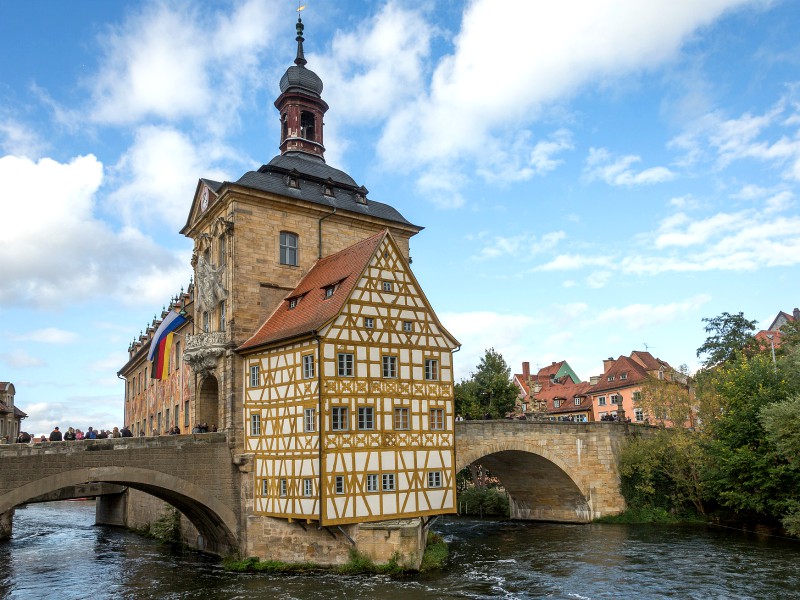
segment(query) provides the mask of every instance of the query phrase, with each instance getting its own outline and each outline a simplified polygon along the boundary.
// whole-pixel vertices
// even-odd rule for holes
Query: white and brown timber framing
[[[260,329],[237,350],[244,356],[245,451],[254,453],[255,475],[254,514],[313,521],[328,525],[375,521],[455,512],[454,430],[452,352],[459,344],[441,325],[409,267],[408,262],[389,231],[384,231],[317,262],[294,290],[289,293]],[[352,357],[352,371],[339,371],[339,354]],[[394,372],[384,373],[383,357],[393,357]],[[332,430],[333,412],[338,412],[340,429]],[[308,410],[313,411],[313,427],[307,427]],[[255,366],[257,381],[250,381]]]

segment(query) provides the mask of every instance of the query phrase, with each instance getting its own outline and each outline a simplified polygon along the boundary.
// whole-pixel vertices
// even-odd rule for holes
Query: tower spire
[[[296,29],[297,35],[296,39],[297,43],[297,55],[294,61],[295,64],[301,67],[303,67],[308,63],[304,57],[303,45],[304,39],[303,35],[304,27],[302,20],[298,15],[298,21],[296,25]]]

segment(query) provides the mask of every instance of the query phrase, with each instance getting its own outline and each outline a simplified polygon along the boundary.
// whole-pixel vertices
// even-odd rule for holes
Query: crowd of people
[[[96,430],[92,427],[88,427],[85,433],[80,429],[70,427],[63,433],[57,425],[48,436],[43,434],[37,437],[24,431],[20,432],[15,441],[17,443],[35,443],[103,439],[133,437],[135,436],[126,425],[121,428],[115,427],[111,430]],[[192,433],[205,433],[218,431],[216,423],[210,426],[206,423],[200,423],[193,426]],[[182,430],[176,425],[171,427],[165,435],[180,435]],[[154,436],[162,435],[155,428],[150,435]],[[0,438],[0,443],[9,443],[8,438]],[[146,433],[142,429],[137,436],[144,437]]]

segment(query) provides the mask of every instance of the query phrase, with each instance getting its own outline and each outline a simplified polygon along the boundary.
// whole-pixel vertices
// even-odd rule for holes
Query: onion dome
[[[282,93],[296,89],[315,95],[317,97],[321,96],[323,85],[322,81],[318,75],[305,67],[306,61],[304,57],[303,48],[303,35],[304,25],[299,17],[296,26],[297,35],[296,39],[298,44],[297,49],[297,55],[294,61],[295,65],[288,68],[280,81],[280,89]]]

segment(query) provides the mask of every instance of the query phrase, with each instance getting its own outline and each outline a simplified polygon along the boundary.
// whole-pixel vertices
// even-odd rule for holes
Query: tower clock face
[[[209,193],[208,188],[204,188],[201,197],[201,210],[204,211],[207,209],[209,200]]]

